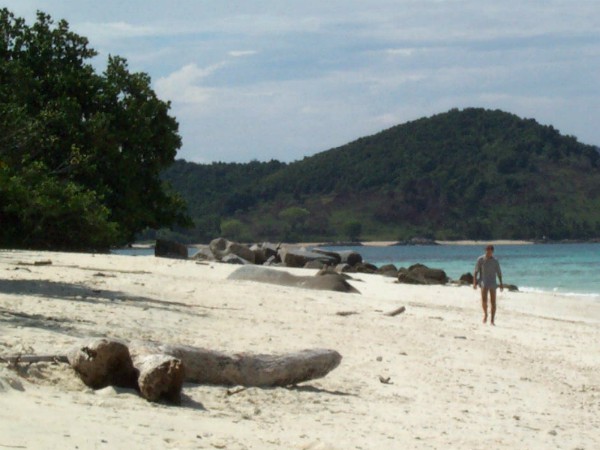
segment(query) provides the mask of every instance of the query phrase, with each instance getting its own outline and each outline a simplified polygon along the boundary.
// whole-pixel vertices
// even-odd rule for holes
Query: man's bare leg
[[[487,302],[487,297],[488,289],[484,287],[481,287],[481,291],[482,307],[484,315],[483,319],[483,323],[487,322],[488,313]]]
[[[491,311],[491,325],[495,325],[496,304],[496,289],[490,289],[490,293]]]

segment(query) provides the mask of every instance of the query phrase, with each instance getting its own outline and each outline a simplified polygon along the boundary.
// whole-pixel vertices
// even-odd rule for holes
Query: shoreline
[[[483,240],[455,240],[451,241],[441,240],[432,240],[431,243],[423,244],[409,244],[401,243],[398,241],[363,241],[342,243],[328,242],[310,242],[288,243],[282,243],[281,245],[293,247],[325,247],[330,246],[335,247],[339,246],[344,247],[358,246],[385,247],[411,245],[419,246],[436,245],[455,245],[460,246],[467,245],[476,246],[478,245],[485,246],[489,244],[494,245],[533,245],[537,242],[526,240],[491,240],[487,241]]]

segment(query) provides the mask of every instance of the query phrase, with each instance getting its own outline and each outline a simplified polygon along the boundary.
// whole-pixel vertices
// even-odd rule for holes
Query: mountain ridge
[[[333,240],[359,236],[373,240],[401,240],[417,235],[440,239],[493,239],[588,238],[600,236],[600,154],[597,147],[580,143],[573,136],[563,136],[554,128],[498,110],[467,108],[462,110],[457,109],[404,123],[291,163],[269,162],[195,164],[179,160],[164,173],[164,177],[188,202],[190,213],[196,222],[196,228],[186,234],[193,240],[204,241],[217,235],[228,234],[234,238],[249,240]]]

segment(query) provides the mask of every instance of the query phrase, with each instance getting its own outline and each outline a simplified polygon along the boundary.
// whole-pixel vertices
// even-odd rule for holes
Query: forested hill
[[[289,164],[274,161],[243,164],[218,163],[206,165],[178,161],[163,175],[186,200],[197,226],[189,236],[191,240],[204,241],[221,234],[243,240],[337,240],[354,238],[392,240],[421,236],[443,239],[475,238],[479,239],[588,238],[600,236],[600,155],[598,148],[580,143],[572,136],[563,136],[551,126],[543,126],[531,119],[523,119],[505,112],[471,108],[451,111],[393,127],[379,133]]]

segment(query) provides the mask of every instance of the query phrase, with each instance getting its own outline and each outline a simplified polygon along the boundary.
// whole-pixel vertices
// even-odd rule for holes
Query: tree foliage
[[[184,204],[178,196],[167,190],[158,174],[172,163],[181,143],[176,120],[169,115],[170,105],[157,98],[145,73],[129,73],[127,62],[119,57],[109,57],[105,72],[98,75],[90,62],[96,55],[86,38],[71,32],[66,21],[55,22],[46,14],[39,12],[35,23],[31,27],[6,9],[0,9],[0,220],[0,242],[1,246],[76,249],[102,248],[132,240],[135,234],[145,228],[187,223]]]

